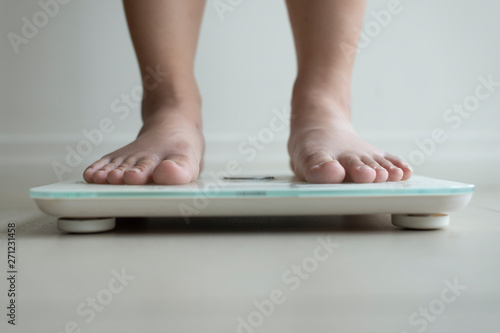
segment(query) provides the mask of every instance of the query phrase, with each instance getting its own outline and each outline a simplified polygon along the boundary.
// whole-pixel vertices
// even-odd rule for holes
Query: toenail
[[[90,167],[86,169],[84,173],[88,173],[92,171],[92,167],[91,169]]]
[[[327,161],[324,161],[320,163],[310,168],[313,169],[318,168],[325,164]]]
[[[368,169],[372,169],[370,166],[364,165],[363,166],[359,166],[358,169],[361,170]]]
[[[140,169],[136,168],[132,168],[127,171],[130,171],[137,173],[140,173],[142,171]]]

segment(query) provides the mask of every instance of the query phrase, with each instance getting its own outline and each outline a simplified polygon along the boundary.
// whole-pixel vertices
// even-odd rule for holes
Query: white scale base
[[[392,213],[392,223],[396,226],[411,229],[437,229],[445,227],[449,224],[449,217],[446,213],[458,210],[466,206],[475,190],[473,185],[416,176],[407,181],[370,184],[345,183],[341,184],[312,184],[301,182],[291,176],[277,176],[275,177],[239,177],[230,179],[202,178],[193,183],[180,186],[162,186],[151,184],[139,186],[87,184],[81,180],[73,180],[31,189],[30,193],[41,210],[50,215],[59,217],[58,228],[62,231],[72,233],[92,233],[112,230],[115,226],[115,217],[182,217],[187,218],[197,216],[273,216],[374,214],[383,213]]]

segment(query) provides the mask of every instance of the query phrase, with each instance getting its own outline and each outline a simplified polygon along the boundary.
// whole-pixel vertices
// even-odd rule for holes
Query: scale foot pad
[[[57,226],[59,230],[69,233],[95,233],[108,231],[114,229],[116,224],[115,218],[59,218],[57,222]]]
[[[440,213],[435,214],[392,214],[392,224],[399,227],[410,229],[417,229],[421,230],[438,229],[443,228],[449,225],[449,215]]]

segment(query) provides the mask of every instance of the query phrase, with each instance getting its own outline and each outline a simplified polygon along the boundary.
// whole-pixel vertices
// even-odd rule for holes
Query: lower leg
[[[190,182],[197,178],[201,168],[204,142],[201,130],[201,100],[193,72],[195,52],[204,4],[204,0],[150,0],[144,1],[124,0],[124,5],[131,34],[143,79],[144,95],[142,106],[142,117],[144,124],[136,140],[130,144],[101,158],[85,171],[84,177],[87,182],[119,184],[142,184],[152,181],[162,184],[182,184]],[[149,73],[151,69],[160,73],[160,77],[154,82]]]
[[[291,134],[288,144],[292,168],[298,177],[310,182],[333,183],[345,181],[368,182],[395,181],[409,178],[412,172],[408,165],[401,159],[369,144],[360,138],[350,124],[351,84],[351,77],[356,53],[345,53],[342,44],[357,45],[358,34],[361,29],[365,4],[365,0],[287,0],[288,9],[296,46],[298,66],[298,74],[294,87],[292,102]]]

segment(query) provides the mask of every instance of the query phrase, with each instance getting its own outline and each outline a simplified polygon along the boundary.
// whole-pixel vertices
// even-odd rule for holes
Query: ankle
[[[350,97],[339,95],[321,88],[319,89],[295,90],[292,99],[292,121],[300,123],[306,119],[314,118],[318,120],[323,119],[324,121],[331,120],[338,122],[350,122],[351,118],[351,101]]]
[[[306,113],[312,110],[327,110],[332,113],[341,112],[350,120],[351,106],[351,102],[350,81],[342,77],[319,75],[316,76],[308,74],[309,75],[299,75],[294,84],[292,100],[292,112],[300,113],[304,112]]]
[[[193,85],[181,87],[170,87],[145,94],[142,103],[142,118],[144,122],[162,115],[166,113],[181,113],[195,117],[197,116],[201,117],[201,110],[202,100],[198,87],[195,82]]]

